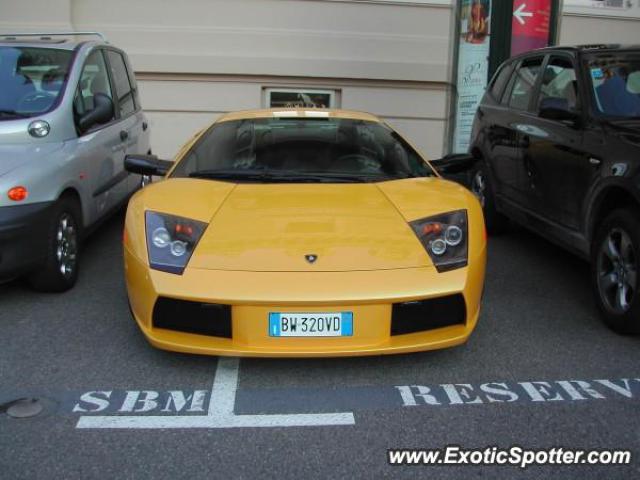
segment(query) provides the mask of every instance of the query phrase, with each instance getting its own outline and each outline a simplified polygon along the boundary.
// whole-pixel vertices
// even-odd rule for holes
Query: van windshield
[[[69,72],[73,51],[50,48],[1,46],[0,51],[0,120],[9,120],[34,116],[47,112],[56,106],[64,90]]]
[[[365,182],[433,175],[433,171],[411,147],[395,132],[385,125],[376,122],[338,118],[330,118],[262,118],[223,122],[215,125],[207,131],[178,164],[173,172],[172,177],[191,177],[262,183],[285,182]]]
[[[621,53],[593,55],[588,61],[590,75],[595,99],[596,113],[606,117],[623,118],[640,118],[640,53],[632,54]]]

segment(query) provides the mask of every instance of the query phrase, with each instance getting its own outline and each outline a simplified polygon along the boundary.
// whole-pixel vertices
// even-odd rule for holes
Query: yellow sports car
[[[442,179],[405,139],[378,118],[370,114],[338,110],[281,109],[226,114],[187,143],[172,163],[149,156],[127,156],[127,170],[147,175],[164,175],[164,179],[139,191],[129,202],[124,235],[124,252],[127,290],[134,318],[149,341],[161,349],[203,354],[243,356],[339,356],[402,353],[448,347],[465,342],[477,323],[485,273],[486,241],[482,211],[478,200],[460,185]]]

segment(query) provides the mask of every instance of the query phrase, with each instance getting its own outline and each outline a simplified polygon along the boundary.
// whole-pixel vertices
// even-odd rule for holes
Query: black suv
[[[533,51],[510,59],[501,66],[493,77],[477,111],[474,123],[470,151],[476,161],[471,175],[471,188],[482,202],[489,234],[505,228],[507,218],[525,226],[591,261],[592,279],[597,301],[606,321],[614,330],[625,333],[640,333],[640,284],[637,276],[640,265],[640,46],[592,45],[577,47],[555,47]]]

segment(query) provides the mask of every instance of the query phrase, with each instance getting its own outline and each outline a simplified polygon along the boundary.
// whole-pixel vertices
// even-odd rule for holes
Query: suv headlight
[[[467,216],[466,210],[460,210],[413,221],[410,225],[422,243],[438,271],[443,272],[466,266],[468,254],[468,239]]]
[[[150,211],[146,211],[145,216],[147,246],[150,268],[174,274],[182,274],[193,252],[205,229],[208,224],[202,222],[172,215]]]

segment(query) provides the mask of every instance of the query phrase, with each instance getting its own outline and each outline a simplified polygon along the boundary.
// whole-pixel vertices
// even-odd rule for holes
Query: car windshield
[[[209,129],[186,155],[172,173],[172,177],[194,177],[251,182],[363,182],[433,175],[433,171],[411,147],[395,132],[385,125],[376,122],[327,117],[316,117],[264,118],[222,122]]]
[[[71,51],[50,48],[5,46],[0,48],[0,120],[7,120],[35,116],[51,110],[57,103],[58,98],[62,95],[70,67],[72,55]]]
[[[588,59],[590,75],[596,106],[596,113],[606,117],[621,118],[640,118],[640,52],[630,53],[603,54],[595,55]]]

